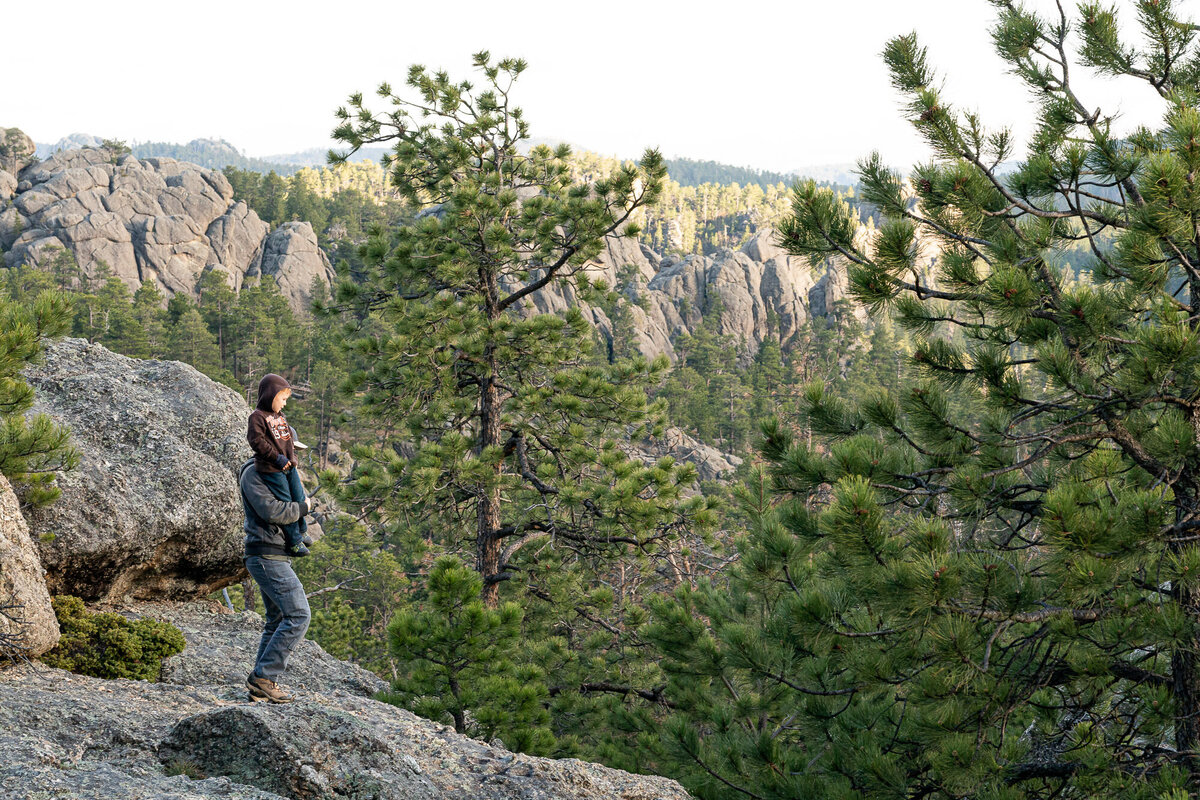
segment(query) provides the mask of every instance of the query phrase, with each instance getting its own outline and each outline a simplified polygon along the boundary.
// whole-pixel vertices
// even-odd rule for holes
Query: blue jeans
[[[260,477],[276,499],[285,502],[302,502],[308,498],[300,479],[297,468],[293,467],[285,472],[266,473],[259,472]],[[297,522],[281,526],[284,530],[285,540],[289,548],[293,548],[300,544],[303,536],[307,530],[307,523],[302,516]]]
[[[249,572],[259,585],[266,613],[266,621],[256,657],[254,675],[275,681],[285,670],[290,654],[304,637],[311,618],[310,608],[302,585],[288,561],[268,559],[257,556],[248,556],[243,560]]]

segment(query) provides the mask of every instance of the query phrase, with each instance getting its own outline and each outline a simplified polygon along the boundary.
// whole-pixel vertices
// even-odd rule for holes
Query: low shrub
[[[56,596],[52,601],[62,634],[59,644],[40,659],[47,665],[77,673],[107,679],[119,678],[149,680],[158,680],[162,660],[185,649],[186,643],[180,630],[170,623],[149,619],[131,620],[114,613],[89,613],[81,599],[71,596]]]

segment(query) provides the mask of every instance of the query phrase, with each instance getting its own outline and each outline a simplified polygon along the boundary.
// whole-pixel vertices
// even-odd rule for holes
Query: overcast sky
[[[985,121],[1027,131],[1031,117],[1026,92],[995,56],[986,31],[994,10],[985,0],[743,0],[717,3],[610,0],[594,3],[533,0],[466,0],[409,2],[214,0],[198,3],[60,1],[46,6],[29,2],[9,3],[2,15],[8,76],[0,93],[0,126],[19,126],[38,141],[51,143],[74,131],[127,140],[184,142],[197,137],[223,137],[251,156],[329,146],[334,110],[356,89],[368,93],[384,79],[399,87],[410,63],[448,69],[456,78],[470,76],[470,54],[478,49],[525,58],[531,65],[516,88],[534,136],[563,139],[602,153],[634,157],[649,145],[670,154],[777,170],[854,160],[877,147],[893,165],[907,166],[929,155],[903,119],[879,54],[888,37],[916,29],[944,77],[950,101],[982,111]],[[1158,121],[1162,108],[1153,91],[1134,80],[1080,80],[1085,104],[1122,113],[1118,128]],[[1052,12],[1054,0],[1030,0],[1028,6]],[[1184,1],[1181,8],[1197,15],[1200,2]]]

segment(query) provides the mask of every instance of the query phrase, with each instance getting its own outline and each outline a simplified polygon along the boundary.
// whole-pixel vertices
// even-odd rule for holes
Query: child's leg
[[[259,472],[260,477],[276,499],[286,502],[295,502],[292,497],[289,481],[285,474],[276,472],[272,473]],[[293,548],[301,543],[303,532],[298,523],[293,523],[282,526],[288,548]]]
[[[303,486],[299,475],[298,468],[294,467],[284,473],[288,484],[290,495],[290,499],[294,502],[303,502],[308,496]],[[301,517],[297,524],[301,536],[307,531],[307,524],[305,519]]]

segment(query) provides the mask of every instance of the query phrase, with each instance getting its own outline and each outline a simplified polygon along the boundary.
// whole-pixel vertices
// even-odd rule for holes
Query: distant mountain
[[[262,173],[273,171],[281,175],[291,175],[303,165],[278,161],[270,158],[258,158],[245,155],[225,139],[195,139],[185,144],[178,144],[162,142],[147,142],[131,145],[132,153],[138,158],[153,157],[167,157],[196,164],[205,167],[219,169],[229,166]]]
[[[208,168],[219,169],[229,166],[265,173],[273,170],[282,175],[291,175],[304,165],[247,156],[226,140],[220,139],[201,138],[182,144],[162,142],[149,142],[135,143],[130,146],[134,156],[139,158],[156,157],[167,157]],[[74,133],[52,144],[36,143],[36,153],[39,158],[45,159],[57,152],[92,147],[99,148],[103,142],[101,137],[83,133]]]
[[[54,153],[60,151],[78,149],[88,147],[100,147],[102,143],[102,138],[83,133],[73,133],[68,136],[62,138],[53,144],[36,143],[36,157],[44,160]]]
[[[168,157],[210,168],[221,169],[227,166],[262,173],[273,171],[283,176],[290,176],[303,167],[319,168],[325,165],[328,149],[319,147],[291,153],[280,153],[259,157],[248,156],[224,139],[199,138],[184,144],[161,142],[143,142],[130,145],[135,157]],[[850,171],[856,166],[848,163],[811,166],[788,173],[776,172],[706,160],[682,158],[665,158],[669,176],[683,186],[695,186],[705,183],[771,186],[779,184],[790,185],[799,177],[810,177],[822,183],[849,185],[857,184],[857,176]],[[37,155],[44,159],[57,151],[100,146],[102,138],[84,133],[74,133],[53,144],[37,143]],[[389,148],[375,146],[362,148],[353,159],[379,162]],[[532,143],[555,145],[562,140],[540,137]]]

